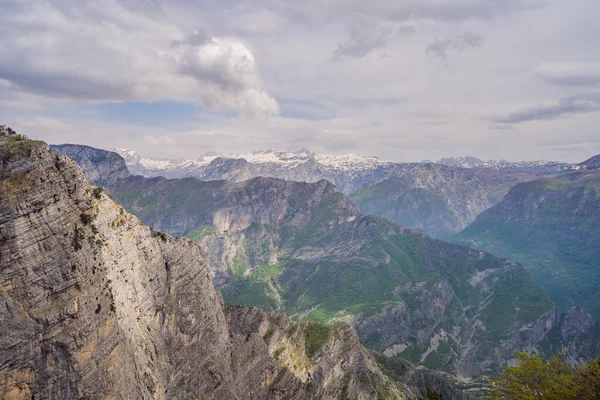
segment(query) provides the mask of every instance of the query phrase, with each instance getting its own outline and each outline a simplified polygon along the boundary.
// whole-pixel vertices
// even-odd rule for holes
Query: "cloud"
[[[467,32],[462,35],[449,39],[437,39],[426,47],[425,52],[446,61],[448,57],[448,51],[452,49],[459,51],[471,48],[481,47],[484,41],[483,37]]]
[[[349,33],[346,41],[338,44],[338,46],[334,53],[335,58],[352,57],[361,58],[375,50],[384,48],[387,42],[394,36],[399,33],[408,34],[414,32],[414,27],[410,25],[404,25],[396,26],[397,24],[377,20],[362,14],[357,14],[348,25],[348,29]]]
[[[373,51],[384,47],[393,39],[398,37],[397,32],[407,28],[412,32],[418,26],[452,23],[456,24],[482,20],[491,20],[535,9],[542,8],[548,4],[549,0],[406,0],[395,0],[308,0],[295,2],[282,0],[263,0],[259,2],[289,13],[299,14],[319,25],[333,21],[345,23],[348,27],[348,35],[336,48],[334,54],[335,58],[348,57],[361,58]],[[357,23],[357,15],[361,17]]]
[[[514,112],[502,117],[496,118],[493,122],[505,124],[515,124],[532,121],[541,120],[553,120],[572,115],[590,113],[600,111],[600,93],[594,93],[590,94],[584,94],[567,97],[562,99],[556,105],[548,105],[525,109]]]
[[[426,20],[444,22],[459,22],[477,19],[490,19],[512,14],[523,11],[541,7],[548,3],[544,0],[447,0],[443,1],[437,0],[373,0],[369,1],[359,0],[307,0],[300,2],[294,2],[282,0],[272,0],[267,3],[301,12],[309,16],[315,17],[348,15],[353,12],[361,13],[391,21],[401,22],[415,20]]]
[[[532,72],[549,83],[560,86],[585,86],[600,85],[600,62],[583,63],[572,62],[566,63],[541,64],[535,67]]]
[[[9,3],[0,19],[0,33],[4,39],[0,42],[0,79],[9,82],[14,91],[55,99],[93,102],[134,100],[143,101],[170,100],[194,102],[210,109],[221,110],[232,109],[249,116],[276,114],[280,111],[277,102],[264,89],[253,54],[246,44],[235,38],[211,37],[202,29],[185,34],[178,25],[168,21],[157,3],[139,0],[83,2],[76,7],[68,7],[69,2],[55,2],[43,3],[31,0]]]
[[[172,40],[172,47],[189,46],[202,46],[214,43],[213,39],[207,35],[205,29],[195,30],[182,40]]]
[[[227,26],[234,30],[253,35],[258,35],[272,33],[289,23],[284,17],[272,11],[265,8],[260,8],[232,17],[227,24]]]

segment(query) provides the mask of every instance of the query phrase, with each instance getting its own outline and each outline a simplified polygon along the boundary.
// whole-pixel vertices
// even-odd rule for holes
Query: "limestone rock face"
[[[115,184],[118,180],[127,178],[131,175],[123,158],[116,153],[82,145],[62,144],[64,145],[54,145],[50,146],[51,150],[69,157],[77,162],[84,172],[88,180],[94,184],[103,186]]]
[[[395,397],[402,397],[397,388],[389,382],[358,343],[351,329],[347,336],[331,337],[325,346],[351,348],[346,352],[329,352],[309,360],[303,370],[293,370],[277,363],[267,331],[253,328],[257,321],[277,321],[276,327],[285,331],[302,328],[283,317],[269,316],[256,309],[226,307],[213,285],[201,248],[188,239],[175,239],[151,230],[100,191],[89,185],[76,163],[51,151],[41,142],[0,137],[0,398],[87,399],[123,398],[144,399],[338,398],[342,382],[350,382],[347,390],[358,398],[370,398],[382,387]],[[372,378],[369,385],[359,384],[362,373]],[[307,378],[314,375],[321,370],[320,380]],[[304,340],[298,340],[296,346],[304,350]],[[320,359],[329,359],[326,367],[321,367]],[[288,351],[283,340],[281,354]],[[344,370],[341,365],[352,366]]]

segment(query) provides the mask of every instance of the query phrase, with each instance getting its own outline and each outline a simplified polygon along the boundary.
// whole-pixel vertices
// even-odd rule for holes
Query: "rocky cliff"
[[[88,184],[80,168],[68,158],[50,151],[47,144],[2,136],[0,146],[0,398],[88,399],[121,398],[158,399],[223,398],[338,398],[344,394],[352,398],[403,397],[401,391],[384,376],[358,342],[352,328],[342,325],[331,331],[290,322],[286,317],[269,315],[255,308],[226,306],[214,287],[201,248],[188,239],[175,239],[147,228],[98,189]]]
[[[427,234],[438,237],[462,230],[466,225],[474,220],[478,214],[495,204],[495,199],[488,186],[477,175],[475,171],[435,164],[427,164],[413,168],[400,176],[389,178],[375,185],[364,187],[350,197],[359,206],[362,212],[380,216],[402,225],[424,229]]]
[[[66,144],[62,145],[50,145],[51,150],[64,155],[76,161],[84,172],[88,180],[94,184],[102,186],[115,184],[118,180],[126,178],[131,175],[123,158],[116,153],[98,149],[83,145],[77,145]]]
[[[400,227],[378,217],[361,214],[356,206],[329,182],[301,183],[269,178],[256,178],[246,182],[230,183],[223,181],[202,182],[192,178],[177,180],[158,178],[131,177],[110,188],[111,193],[129,210],[151,226],[177,236],[184,235],[201,243],[205,249],[217,283],[227,299],[232,302],[259,306],[267,310],[284,311],[295,318],[325,322],[345,321],[353,325],[364,343],[389,355],[400,355],[418,364],[464,376],[494,373],[518,350],[541,341],[557,321],[551,302],[520,265],[496,258],[483,252],[451,245],[425,237],[422,231]]]

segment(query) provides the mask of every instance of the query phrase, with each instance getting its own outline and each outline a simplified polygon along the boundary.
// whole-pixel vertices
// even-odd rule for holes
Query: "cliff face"
[[[357,398],[371,398],[379,391],[391,397],[402,397],[398,389],[387,380],[360,346],[350,328],[341,329],[346,333],[327,336],[315,352],[308,352],[305,328],[282,317],[268,315],[258,309],[226,307],[211,281],[210,272],[200,248],[188,239],[175,239],[150,230],[100,191],[89,185],[77,165],[67,158],[50,151],[45,143],[0,137],[0,299],[0,398],[142,398],[335,398],[344,390]]]
[[[76,161],[84,172],[88,180],[94,184],[102,186],[115,184],[118,180],[126,178],[131,175],[123,158],[116,153],[98,149],[89,146],[65,144],[63,145],[50,145],[51,150],[64,155]]]
[[[484,212],[466,229],[452,238],[455,242],[484,250],[519,261],[529,269],[535,279],[545,290],[562,311],[574,305],[581,306],[597,318],[600,317],[600,300],[598,288],[600,284],[600,207],[600,169],[593,168],[594,162],[594,158],[580,164],[581,170],[552,178],[546,178],[520,184],[513,187],[499,204]]]
[[[455,168],[433,164],[427,164],[412,169],[400,176],[390,178],[373,186],[367,186],[351,196],[363,212],[377,215],[399,224],[406,226],[424,229],[427,234],[438,237],[463,229],[466,225],[474,220],[477,215],[494,204],[493,195],[487,185],[480,180],[475,171],[461,168]]]

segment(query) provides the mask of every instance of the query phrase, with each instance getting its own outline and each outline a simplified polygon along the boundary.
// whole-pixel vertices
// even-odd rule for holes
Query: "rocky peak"
[[[600,168],[600,155],[596,155],[581,163],[576,165],[583,169],[596,169]]]
[[[121,179],[125,179],[131,175],[127,167],[124,159],[117,153],[82,145],[62,144],[64,145],[53,145],[49,147],[57,153],[62,154],[76,161],[83,170],[88,180],[93,183],[101,186],[114,184]]]
[[[485,161],[475,157],[466,156],[454,158],[452,157],[439,159],[437,163],[453,167],[481,169],[517,171],[526,171],[542,173],[547,173],[567,171],[574,168],[573,164],[562,162],[541,160],[533,161],[521,161],[513,162],[505,160],[489,160]]]
[[[561,327],[561,337],[565,342],[577,335],[584,334],[591,331],[593,328],[595,323],[591,315],[583,310],[581,307],[576,306],[571,308],[562,316]]]

